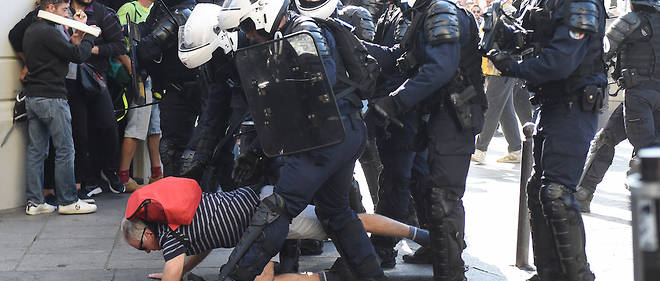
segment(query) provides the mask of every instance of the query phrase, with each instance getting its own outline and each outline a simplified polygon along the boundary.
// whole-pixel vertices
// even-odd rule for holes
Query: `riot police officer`
[[[166,0],[155,2],[146,21],[140,28],[143,35],[138,45],[137,50],[140,67],[145,68],[152,78],[152,90],[164,95],[160,107],[160,113],[162,136],[160,144],[161,159],[165,176],[174,175],[178,170],[179,160],[191,137],[195,123],[201,107],[200,93],[197,80],[197,71],[186,68],[179,59],[177,44],[179,27],[184,25],[195,4],[195,0]]]
[[[418,110],[411,110],[396,117],[404,123],[403,127],[394,126],[373,130],[376,136],[378,152],[383,165],[379,180],[378,200],[375,208],[375,212],[397,220],[402,221],[408,218],[411,194],[412,170],[416,152],[412,150],[421,115]],[[391,3],[378,21],[374,43],[384,46],[391,47],[401,42],[411,22],[409,7],[405,7],[403,12],[401,8]],[[372,235],[371,240],[381,260],[381,267],[386,268],[393,268],[396,264],[395,259],[398,253],[394,248],[399,240],[395,238],[376,235]],[[383,97],[396,90],[406,79],[398,70],[385,70],[378,79],[382,82],[377,85],[377,97]],[[378,121],[372,122],[367,118],[367,126],[375,126]],[[426,163],[426,157],[421,161]]]
[[[477,49],[479,39],[476,21],[469,11],[445,0],[423,0],[405,2],[411,9],[412,21],[400,44],[391,48],[367,44],[371,52],[378,60],[383,69],[393,69],[396,59],[406,79],[399,87],[385,97],[375,100],[374,113],[380,112],[385,126],[388,122],[386,117],[399,116],[414,109],[431,114],[426,128],[429,153],[428,160],[433,186],[426,191],[426,202],[433,260],[434,280],[465,280],[465,269],[461,254],[465,247],[464,236],[465,214],[462,201],[470,160],[470,155],[474,150],[474,138],[483,124],[483,112],[486,106],[480,63],[481,57]]]
[[[491,51],[489,58],[504,75],[527,79],[527,86],[534,95],[532,102],[540,105],[539,119],[534,137],[534,173],[527,186],[534,254],[534,262],[537,268],[537,275],[530,280],[595,280],[589,268],[585,251],[585,232],[578,204],[573,194],[581,174],[589,145],[597,127],[598,113],[601,107],[606,83],[603,43],[606,13],[602,1],[558,1],[540,1],[527,10],[523,23],[524,28],[534,30],[533,36],[529,39],[528,46],[535,46],[535,54],[520,61],[515,60],[508,51]],[[505,37],[513,33],[506,32]]]
[[[589,205],[595,191],[596,185],[600,181],[611,162],[614,155],[614,146],[628,137],[636,152],[643,147],[660,145],[660,138],[657,134],[658,125],[656,120],[660,114],[656,108],[659,103],[660,79],[660,70],[655,62],[656,54],[660,54],[660,36],[655,36],[651,30],[659,30],[660,10],[660,3],[653,1],[630,1],[632,11],[619,18],[611,25],[606,34],[610,47],[606,55],[607,60],[616,56],[616,64],[613,77],[625,91],[625,99],[623,108],[619,107],[613,113],[604,129],[597,136],[594,142],[594,159],[587,162],[587,167],[576,196],[580,201],[582,210],[590,212]]]
[[[254,280],[269,260],[281,247],[286,237],[290,220],[298,214],[314,199],[318,215],[339,251],[357,280],[377,280],[384,275],[378,263],[374,249],[369,241],[363,226],[349,206],[348,196],[355,162],[362,152],[366,136],[365,126],[360,116],[361,100],[354,101],[350,93],[336,100],[340,118],[334,118],[344,126],[339,132],[344,136],[338,143],[327,146],[313,147],[306,151],[283,157],[278,179],[273,195],[264,199],[239,243],[230,256],[228,263],[221,269],[221,278],[228,280]],[[222,29],[237,28],[239,24],[252,40],[263,42],[270,40],[277,34],[285,35],[303,31],[313,37],[330,85],[335,85],[337,61],[333,56],[334,40],[332,36],[320,28],[312,19],[287,11],[290,2],[286,0],[273,0],[252,2],[248,0],[236,0],[223,3],[224,10],[220,14]],[[258,129],[265,122],[260,122],[254,114],[267,115],[251,110],[264,151],[269,146],[266,142],[273,142],[283,136],[265,134]],[[259,82],[251,85],[242,83],[247,96],[254,87],[259,86],[259,93],[267,92],[272,82]],[[313,129],[322,133],[329,129],[321,127]],[[337,139],[337,135],[328,135],[322,139]],[[306,110],[286,105],[288,110]],[[323,112],[317,112],[312,116],[307,114],[307,118],[314,118]],[[275,49],[282,50],[282,45],[274,43]],[[279,57],[267,59],[273,64]],[[314,95],[320,94],[307,92],[297,94]],[[244,77],[239,68],[242,82],[249,77]],[[269,103],[269,109],[278,105]],[[288,134],[280,129],[279,134]],[[323,103],[333,102],[327,99]]]

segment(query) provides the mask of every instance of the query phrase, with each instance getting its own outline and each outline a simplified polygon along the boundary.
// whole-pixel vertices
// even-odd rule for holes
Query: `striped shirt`
[[[258,195],[251,188],[241,188],[230,192],[218,193],[204,193],[202,199],[191,224],[179,227],[177,231],[185,241],[185,245],[175,238],[170,228],[165,224],[159,224],[157,231],[160,245],[166,262],[181,254],[194,255],[216,248],[230,248],[235,246],[248,226],[251,218],[260,202]]]
[[[96,1],[92,1],[93,4],[88,6],[85,11],[88,17],[86,24],[89,25],[95,25],[102,29],[101,35],[95,39],[95,46],[97,46],[99,50],[99,55],[93,55],[87,62],[94,66],[97,71],[104,74],[109,68],[109,57],[123,55],[127,53],[126,44],[117,15],[111,10]],[[100,18],[96,18],[97,14],[95,9],[103,9],[97,13]]]

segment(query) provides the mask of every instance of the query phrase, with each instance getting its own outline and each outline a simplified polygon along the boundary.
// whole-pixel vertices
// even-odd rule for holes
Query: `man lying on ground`
[[[147,252],[162,250],[166,262],[162,273],[150,274],[151,278],[166,280],[180,280],[183,274],[189,272],[197,265],[215,248],[230,248],[235,246],[248,226],[251,218],[259,204],[260,200],[270,195],[273,190],[273,186],[266,186],[262,188],[246,187],[229,192],[219,193],[205,193],[190,225],[181,226],[174,232],[165,224],[146,223],[139,219],[130,220],[124,219],[121,225],[122,232],[126,242],[134,248]],[[409,238],[423,246],[428,243],[429,235],[427,231],[395,221],[386,217],[374,214],[360,214],[359,217],[367,232],[380,235]],[[313,206],[308,206],[300,215],[294,218],[291,222],[287,239],[310,239],[325,240],[327,236],[322,227],[321,223],[316,216]],[[261,275],[254,279],[259,281],[270,280],[282,281],[287,280],[326,280],[325,273],[315,274],[287,274],[274,277],[274,264],[272,260],[265,268]],[[189,258],[184,262],[184,258],[187,254]]]

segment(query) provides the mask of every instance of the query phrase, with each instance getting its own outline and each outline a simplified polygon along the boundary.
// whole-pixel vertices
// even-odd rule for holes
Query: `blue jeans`
[[[48,155],[49,143],[49,137],[52,137],[56,155],[55,162],[55,188],[58,205],[67,205],[77,201],[74,173],[74,149],[71,124],[71,114],[67,100],[59,98],[27,97],[26,102],[26,107],[28,119],[28,134],[29,142],[27,150],[27,165],[26,169],[27,181],[27,200],[37,204],[44,203],[43,189],[44,183],[44,161]]]

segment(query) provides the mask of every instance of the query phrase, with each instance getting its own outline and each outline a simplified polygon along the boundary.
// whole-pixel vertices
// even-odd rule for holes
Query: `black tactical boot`
[[[376,252],[380,260],[380,262],[381,268],[386,269],[391,269],[395,267],[396,263],[396,258],[398,254],[398,251],[391,248],[387,248],[375,247]]]
[[[527,184],[528,204],[530,212],[530,222],[534,259],[534,263],[537,269],[537,274],[528,280],[530,281],[565,280],[559,266],[559,261],[555,249],[555,244],[553,239],[551,230],[544,218],[540,201],[540,191],[541,185],[540,180],[537,176],[532,176]]]
[[[431,264],[432,262],[432,257],[430,249],[427,247],[421,247],[412,255],[405,255],[404,254],[403,259],[405,263],[416,264]]]

